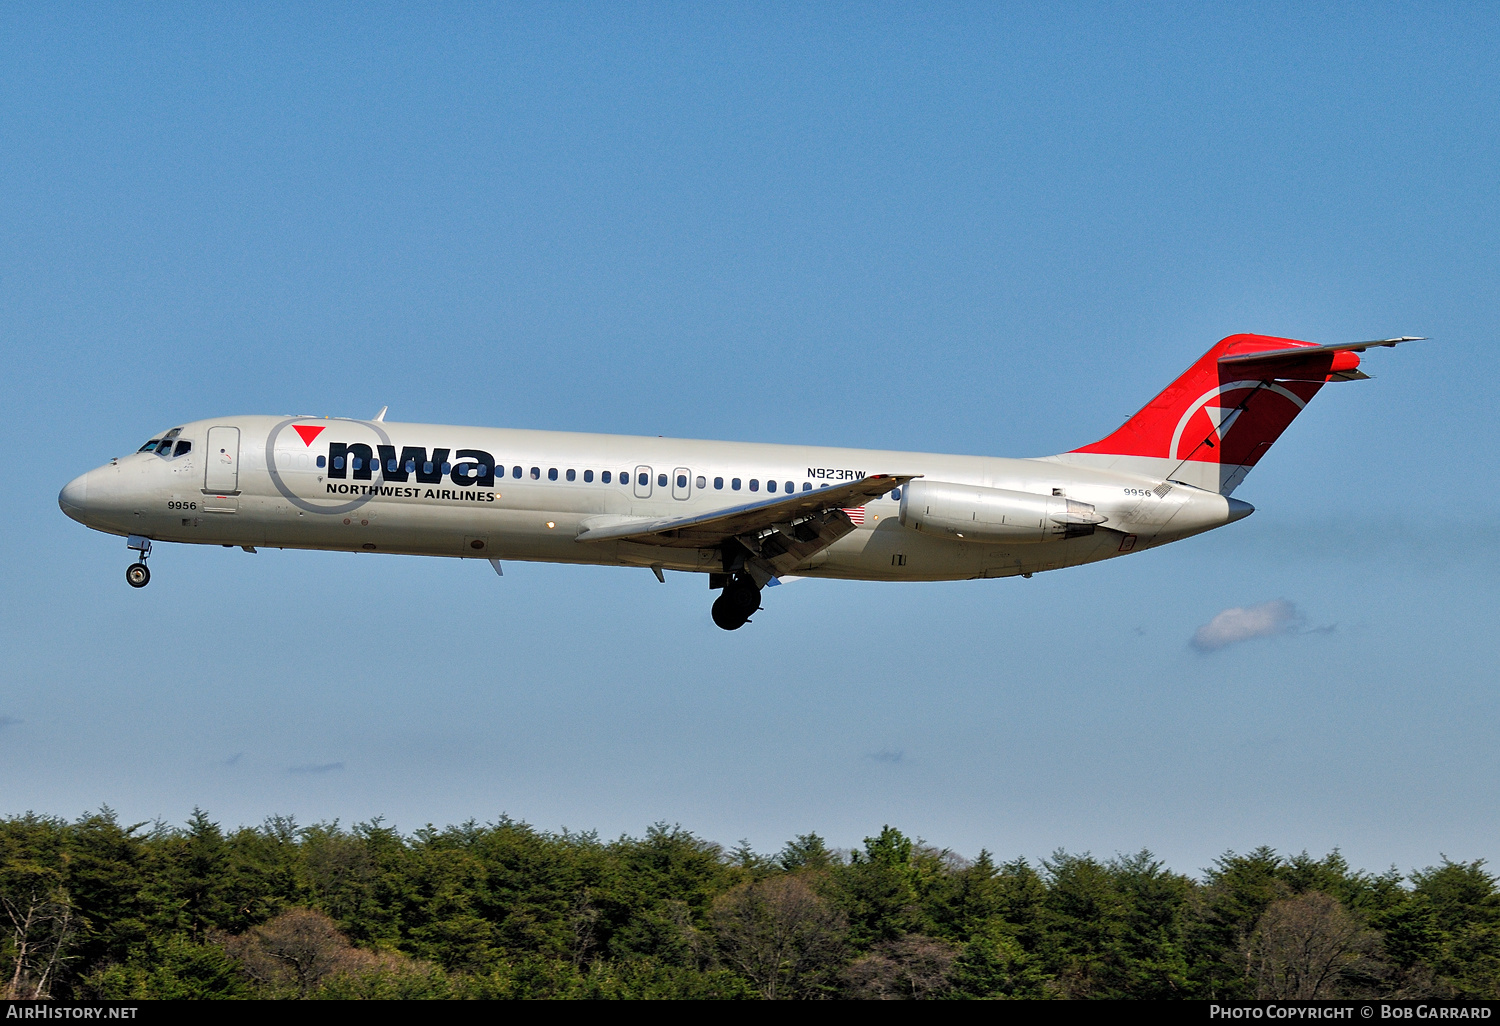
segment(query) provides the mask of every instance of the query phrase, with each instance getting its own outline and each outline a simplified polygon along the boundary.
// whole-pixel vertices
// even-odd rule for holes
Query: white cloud
[[[1194,633],[1189,645],[1201,652],[1209,652],[1243,641],[1293,632],[1303,625],[1304,618],[1290,601],[1279,599],[1252,606],[1226,608]]]

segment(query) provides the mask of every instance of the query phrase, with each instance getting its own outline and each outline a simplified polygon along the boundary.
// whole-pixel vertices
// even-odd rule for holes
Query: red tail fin
[[[1108,462],[1134,464],[1144,471],[1229,494],[1328,379],[1357,376],[1358,356],[1346,350],[1333,351],[1292,339],[1243,334],[1224,338],[1144,408],[1108,437],[1072,452],[1077,455],[1092,454],[1126,458]],[[1287,357],[1245,361],[1244,355],[1285,351]],[[1294,351],[1306,348],[1314,351],[1301,355]]]

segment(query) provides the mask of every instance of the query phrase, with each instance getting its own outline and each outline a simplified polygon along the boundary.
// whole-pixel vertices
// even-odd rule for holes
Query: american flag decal
[[[865,511],[863,506],[855,508],[843,508],[842,510],[855,525],[862,525],[865,518]]]

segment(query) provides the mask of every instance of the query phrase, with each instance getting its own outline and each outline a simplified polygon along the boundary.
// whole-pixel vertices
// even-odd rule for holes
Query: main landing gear
[[[138,551],[139,555],[137,562],[128,566],[126,572],[127,583],[134,588],[143,588],[150,582],[150,572],[146,564],[151,548],[151,540],[138,536],[130,536],[127,541],[127,548]]]
[[[735,630],[747,623],[752,615],[760,609],[760,589],[748,573],[742,570],[731,574],[711,574],[710,587],[722,586],[722,593],[712,604],[711,615],[716,625],[725,630]]]

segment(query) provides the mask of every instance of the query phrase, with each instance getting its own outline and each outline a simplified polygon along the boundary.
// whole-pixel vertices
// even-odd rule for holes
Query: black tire
[[[760,607],[760,589],[748,578],[737,575],[724,585],[721,596],[712,604],[711,615],[716,625],[725,630],[736,630],[743,626]]]
[[[138,562],[128,566],[126,572],[127,583],[134,588],[143,588],[150,582],[150,571],[144,563]]]

